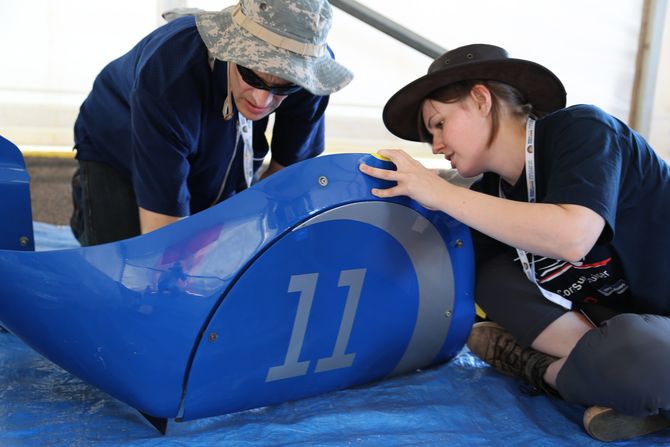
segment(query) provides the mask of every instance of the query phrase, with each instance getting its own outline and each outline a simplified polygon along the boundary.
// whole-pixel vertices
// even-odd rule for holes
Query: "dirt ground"
[[[30,177],[30,188],[33,217],[34,221],[43,222],[60,225],[68,225],[72,210],[71,189],[70,182],[77,165],[76,159],[70,158],[57,158],[35,157],[25,157],[26,166]]]

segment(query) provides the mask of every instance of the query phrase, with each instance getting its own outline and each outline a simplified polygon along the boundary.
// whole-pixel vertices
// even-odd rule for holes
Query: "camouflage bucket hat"
[[[332,10],[327,0],[240,0],[239,4],[217,12],[203,13],[196,15],[197,28],[209,51],[218,59],[235,63],[251,69],[270,74],[299,85],[316,95],[328,95],[342,88],[352,80],[354,74],[331,58],[326,45],[326,39],[332,23]]]

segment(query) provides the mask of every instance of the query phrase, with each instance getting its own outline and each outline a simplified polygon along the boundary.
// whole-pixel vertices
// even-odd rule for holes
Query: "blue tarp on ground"
[[[195,446],[232,445],[253,446],[428,445],[471,446],[586,446],[605,445],[588,437],[581,428],[582,408],[543,396],[531,396],[521,393],[519,381],[496,373],[464,349],[455,359],[445,365],[365,386],[339,391],[308,399],[228,415],[181,423],[170,422],[166,436],[162,436],[132,408],[83,382],[37,354],[13,336],[0,333],[0,446]],[[67,228],[37,223],[35,229],[37,250],[45,250],[72,247],[75,243]],[[670,445],[670,429],[661,433],[632,441],[607,444],[626,446]]]

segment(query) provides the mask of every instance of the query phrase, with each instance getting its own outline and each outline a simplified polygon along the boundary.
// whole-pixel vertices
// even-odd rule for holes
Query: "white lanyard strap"
[[[245,179],[247,187],[251,186],[254,174],[253,163],[253,148],[252,143],[253,125],[253,121],[247,119],[240,113],[238,113],[238,119],[236,137],[234,147],[234,151],[227,168],[217,196],[210,206],[213,206],[218,203],[225,189],[229,177],[230,171],[237,155],[240,137],[243,141],[243,167]]]
[[[535,119],[529,118],[527,122],[526,129],[525,161],[526,179],[528,194],[528,203],[536,203],[535,163],[534,156],[535,124]],[[572,302],[557,294],[542,288],[537,282],[535,274],[534,261],[534,255],[530,254],[530,260],[527,252],[516,247],[517,253],[526,277],[537,286],[545,298],[567,309],[572,309]],[[499,183],[499,197],[506,198],[502,188],[502,178]]]
[[[527,122],[526,131],[525,163],[526,171],[526,178],[528,193],[528,202],[532,203],[536,203],[536,194],[535,171],[534,149],[535,129],[535,119],[529,118]]]
[[[251,186],[253,179],[254,172],[253,165],[253,155],[254,155],[252,142],[253,140],[253,121],[247,119],[240,113],[238,113],[239,122],[238,125],[238,136],[241,132],[244,147],[243,152],[243,165],[245,180],[247,187]]]

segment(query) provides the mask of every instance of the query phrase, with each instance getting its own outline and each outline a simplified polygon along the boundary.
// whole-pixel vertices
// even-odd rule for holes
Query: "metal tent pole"
[[[381,15],[375,11],[354,0],[330,0],[331,4],[336,7],[360,20],[378,30],[388,35],[422,53],[434,59],[445,52],[447,50],[432,42],[405,27]]]
[[[667,0],[645,0],[642,15],[642,21],[640,29],[638,51],[629,118],[629,125],[646,138],[649,136],[654,98],[663,32],[667,6]]]

